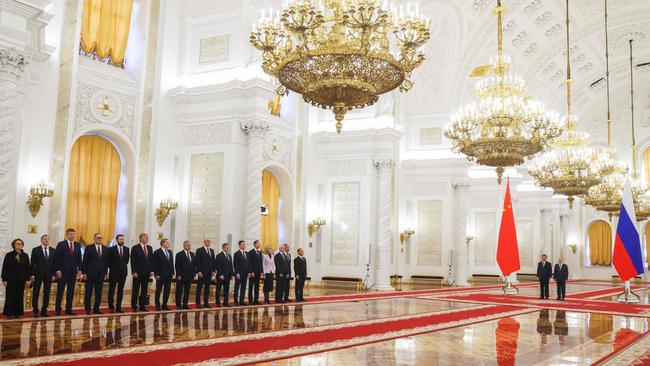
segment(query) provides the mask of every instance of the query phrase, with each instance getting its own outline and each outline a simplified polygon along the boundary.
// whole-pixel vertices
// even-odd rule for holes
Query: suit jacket
[[[154,274],[158,276],[163,280],[171,280],[174,276],[174,260],[172,251],[168,249],[158,248],[154,253],[154,257],[152,262]],[[167,251],[167,255],[165,255],[165,251]]]
[[[120,258],[119,252],[118,245],[108,248],[107,266],[110,270],[109,275],[110,279],[124,278],[128,273],[128,265],[130,257],[129,255],[130,249],[124,245],[122,247],[122,255]]]
[[[552,270],[551,263],[547,261],[543,266],[541,260],[538,264],[537,269],[537,277],[541,280],[549,280],[552,276]]]
[[[1,275],[2,281],[13,282],[20,282],[27,281],[31,275],[31,269],[28,255],[23,250],[19,253],[14,249],[5,255],[3,262]],[[20,304],[21,308],[22,304]]]
[[[65,240],[58,243],[55,250],[54,267],[54,271],[60,271],[64,277],[74,276],[78,271],[82,261],[81,248],[81,244],[75,241],[73,245],[74,247],[72,255],[69,250],[69,244],[67,240]]]
[[[31,273],[34,277],[39,278],[50,278],[54,273],[54,268],[55,248],[48,247],[50,248],[48,249],[49,255],[47,261],[44,254],[42,245],[38,245],[38,246],[32,249],[31,256]]]
[[[291,274],[289,266],[288,265],[289,262],[283,258],[282,253],[278,252],[274,257],[275,266],[276,270],[276,274],[281,275]]]
[[[564,263],[560,266],[559,262],[558,264],[555,264],[554,271],[554,277],[556,281],[560,282],[565,281],[568,279],[569,275],[568,270],[568,266]]]
[[[224,276],[225,279],[228,279],[233,276],[234,273],[232,260],[232,256],[226,256],[222,250],[216,257],[216,267],[217,277]]]
[[[248,256],[243,254],[241,250],[239,250],[233,254],[234,262],[234,272],[242,278],[250,273],[248,262]]]
[[[301,279],[305,279],[306,276],[307,278],[307,265],[306,258],[302,258],[298,255],[294,260],[294,270],[295,276],[299,276]]]
[[[247,252],[248,263],[249,267],[249,271],[257,275],[263,273],[263,254],[260,250],[259,252],[254,248]]]
[[[204,276],[211,276],[213,271],[215,273],[215,258],[214,249],[210,248],[206,249],[206,246],[202,246],[196,250],[196,264],[195,268],[197,275],[200,271]]]
[[[196,258],[193,252],[189,251],[190,259],[189,261],[184,251],[186,250],[182,250],[176,254],[175,261],[175,270],[176,276],[181,276],[181,281],[191,281],[196,273],[195,268]]]
[[[154,271],[152,267],[153,249],[150,245],[146,245],[147,253],[146,257],[140,242],[132,247],[131,252],[131,256],[130,260],[131,264],[131,269],[132,273],[137,273],[139,277],[144,277],[148,278],[149,274]]]
[[[101,250],[101,254],[98,252],[95,244],[90,244],[86,246],[81,266],[81,270],[83,274],[87,275],[88,278],[99,278],[103,279],[107,271],[107,258],[108,248],[102,246]]]

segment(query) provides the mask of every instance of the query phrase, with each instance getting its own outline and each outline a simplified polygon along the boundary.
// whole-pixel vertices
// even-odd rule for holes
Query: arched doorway
[[[268,215],[260,217],[260,238],[262,247],[270,246],[274,251],[277,247],[279,243],[291,242],[293,227],[292,213],[293,209],[293,190],[292,182],[288,173],[283,167],[275,165],[264,168],[262,176],[262,203],[268,208]]]

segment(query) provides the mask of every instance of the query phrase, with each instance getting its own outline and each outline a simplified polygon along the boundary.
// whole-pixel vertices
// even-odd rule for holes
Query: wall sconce
[[[402,244],[413,235],[415,234],[415,231],[413,229],[407,228],[401,233],[400,234],[400,243]]]
[[[575,244],[568,244],[568,247],[571,248],[572,253],[575,254],[577,251],[577,245]]]
[[[26,203],[28,207],[33,218],[35,218],[43,205],[43,199],[53,197],[54,193],[52,184],[41,181],[39,183],[31,186],[29,192],[28,199]]]
[[[171,211],[178,208],[178,202],[172,198],[168,198],[160,202],[160,207],[156,209],[155,214],[159,226],[162,226],[164,222],[169,215]]]
[[[315,218],[312,222],[307,225],[307,229],[309,236],[310,237],[314,236],[312,235],[319,232],[322,225],[323,226],[326,224],[326,220],[323,218]]]
[[[470,241],[474,239],[474,236],[470,234],[467,234],[465,238],[466,242],[466,245],[469,246]]]

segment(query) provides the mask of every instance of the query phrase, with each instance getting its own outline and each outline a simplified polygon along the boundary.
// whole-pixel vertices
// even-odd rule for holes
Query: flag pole
[[[514,286],[510,280],[510,275],[504,275],[505,279],[505,281],[504,285],[502,289],[504,295],[517,295],[519,291],[519,289],[515,286]]]
[[[640,299],[640,297],[636,294],[632,292],[630,282],[628,279],[624,284],[624,291],[620,294],[618,296],[618,301],[621,303],[639,303]]]

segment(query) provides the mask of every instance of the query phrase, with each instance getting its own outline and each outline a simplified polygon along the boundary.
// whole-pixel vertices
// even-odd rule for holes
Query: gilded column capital
[[[384,158],[386,159],[373,159],[372,163],[374,167],[380,170],[380,171],[384,170],[388,170],[393,167],[393,160],[389,158]]]
[[[18,82],[24,74],[26,65],[29,63],[29,58],[19,52],[14,48],[9,49],[0,49],[0,79],[7,80],[13,82]]]
[[[267,133],[271,131],[271,127],[268,123],[260,121],[250,121],[246,122],[241,122],[240,125],[241,130],[249,137],[254,137],[263,138]]]

